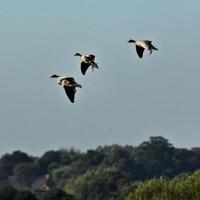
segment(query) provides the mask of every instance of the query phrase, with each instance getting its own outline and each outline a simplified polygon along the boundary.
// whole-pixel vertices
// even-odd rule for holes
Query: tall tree
[[[18,164],[21,163],[25,163],[33,161],[33,158],[32,158],[25,153],[20,151],[15,151],[11,154],[6,154],[1,157],[0,162],[0,171],[4,170],[4,172],[8,177],[8,175],[12,175],[14,167]]]

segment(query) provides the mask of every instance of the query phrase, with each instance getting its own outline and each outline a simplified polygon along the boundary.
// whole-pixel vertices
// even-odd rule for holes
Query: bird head
[[[135,40],[130,39],[128,42],[129,43],[135,43]]]
[[[77,53],[73,56],[81,56],[81,54],[79,53]]]
[[[61,77],[55,74],[50,77],[51,78],[56,78]]]

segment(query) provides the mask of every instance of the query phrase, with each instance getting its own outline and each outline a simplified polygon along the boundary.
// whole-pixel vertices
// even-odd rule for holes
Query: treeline
[[[77,200],[71,195],[67,194],[63,191],[58,189],[52,189],[48,191],[35,191],[34,193],[28,190],[17,190],[11,186],[9,185],[3,185],[5,186],[0,186],[0,199],[3,200]]]
[[[200,199],[200,171],[196,171],[193,175],[184,175],[171,179],[171,180],[167,178],[161,177],[158,179],[154,178],[147,181],[142,182],[138,182],[132,183],[129,187],[129,192],[123,197],[103,197],[100,195],[96,195],[94,199],[104,200],[108,199],[127,200],[196,200]],[[67,194],[63,191],[58,189],[51,189],[47,191],[37,191],[33,192],[26,190],[18,191],[10,186],[0,186],[0,199],[3,200],[78,200],[73,195]],[[86,198],[82,197],[81,199],[85,200]]]
[[[200,168],[200,148],[193,148],[189,150],[182,148],[176,148],[164,138],[159,137],[150,137],[149,140],[144,142],[137,147],[114,145],[99,147],[94,150],[90,150],[83,152],[73,149],[63,149],[56,151],[48,151],[40,157],[34,157],[20,151],[16,151],[11,154],[5,154],[0,159],[0,184],[9,184],[20,190],[28,189],[32,191],[37,191],[44,188],[50,192],[53,189],[58,189],[64,191],[69,195],[79,200],[112,200],[110,199],[121,200],[126,198],[133,199],[137,198],[133,195],[139,195],[139,191],[146,190],[147,185],[151,183],[156,185],[160,181],[170,185],[173,178],[184,174],[190,174]],[[48,175],[48,181],[43,177]],[[43,184],[37,184],[43,180]],[[161,176],[166,178],[159,179]],[[182,181],[182,179],[177,180]]]

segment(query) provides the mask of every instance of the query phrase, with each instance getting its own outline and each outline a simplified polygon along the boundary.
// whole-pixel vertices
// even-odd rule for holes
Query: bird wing
[[[66,94],[71,102],[74,103],[75,96],[76,90],[76,88],[74,87],[69,87],[65,85],[62,87],[64,87]]]
[[[144,50],[144,48],[140,46],[136,45],[136,51],[139,57],[142,58]]]
[[[90,65],[84,62],[81,62],[81,71],[84,76],[87,70]]]
[[[155,50],[159,50],[154,46],[152,45],[152,41],[147,40],[147,41],[150,46],[150,48],[154,49]]]
[[[96,62],[92,61],[91,60],[91,64],[92,68],[97,68],[98,69],[99,68]]]
[[[155,50],[158,50],[158,48],[157,48],[151,44],[151,48]]]

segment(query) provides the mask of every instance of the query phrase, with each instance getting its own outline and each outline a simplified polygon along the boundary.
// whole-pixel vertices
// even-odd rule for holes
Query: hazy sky
[[[160,135],[166,138],[177,147],[189,147],[199,146],[200,124],[200,59],[199,50],[200,42],[199,38],[200,34],[200,0],[187,1],[171,0],[166,1],[156,0],[152,1],[142,0],[48,0],[0,0],[0,131],[0,154],[19,149],[38,156],[47,150],[73,146],[79,149],[84,150],[107,144],[117,143],[123,145],[128,144],[136,146],[151,136]],[[54,73],[73,77],[84,87],[77,91],[75,105],[69,102],[62,87],[48,77]],[[145,51],[143,59],[139,59],[133,47],[126,42],[130,39],[150,39],[159,50],[150,56]],[[100,69],[93,72],[88,70],[86,76],[81,75],[79,58],[73,55],[78,52],[95,54]]]

